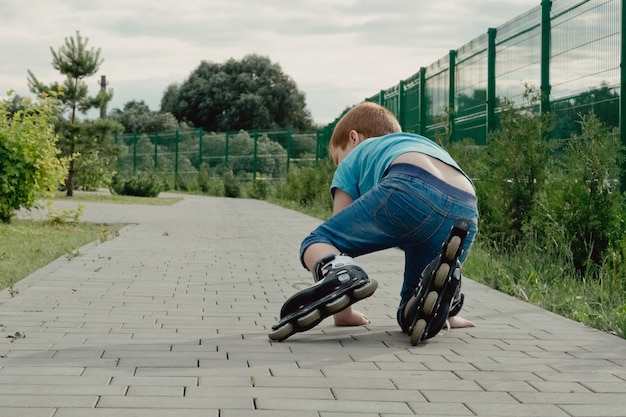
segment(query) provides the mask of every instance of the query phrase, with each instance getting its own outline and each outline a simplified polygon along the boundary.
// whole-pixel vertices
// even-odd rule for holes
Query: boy
[[[359,311],[352,309],[351,304],[373,294],[377,286],[354,261],[354,257],[398,246],[405,254],[404,278],[397,318],[403,331],[409,334],[413,345],[438,334],[446,323],[451,327],[471,327],[475,324],[458,316],[463,300],[460,290],[460,269],[477,231],[478,214],[476,197],[472,183],[446,151],[430,140],[418,135],[404,133],[393,114],[380,105],[365,102],[352,108],[337,123],[329,144],[329,152],[337,168],[332,181],[333,216],[302,241],[300,256],[302,264],[313,273],[315,285],[299,292],[286,301],[281,310],[281,318],[268,337],[274,340],[283,340],[295,333],[310,329],[332,314],[336,326],[368,325],[371,321]]]

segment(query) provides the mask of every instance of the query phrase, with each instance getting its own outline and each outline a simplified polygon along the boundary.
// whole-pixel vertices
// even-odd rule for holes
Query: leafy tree
[[[161,106],[161,111],[170,112],[177,107],[178,103],[177,102],[179,94],[180,86],[175,83],[168,86],[165,91],[161,100],[160,108]]]
[[[14,114],[20,110],[26,110],[29,105],[29,101],[23,97],[10,91],[8,97],[2,100],[5,109],[11,118]]]
[[[22,207],[27,209],[33,207],[39,199],[55,191],[59,183],[63,181],[67,169],[65,160],[57,158],[58,150],[55,146],[56,139],[52,122],[54,118],[53,108],[48,101],[43,101],[32,106],[22,103],[22,108],[11,115],[5,102],[0,102],[0,223],[10,223],[14,211]]]
[[[75,38],[65,38],[65,44],[56,51],[51,47],[53,67],[66,77],[62,84],[55,82],[49,85],[40,82],[29,69],[28,74],[28,83],[30,90],[34,93],[56,98],[64,111],[69,111],[69,123],[61,121],[56,127],[60,135],[59,142],[64,155],[69,161],[69,170],[65,184],[67,188],[67,195],[72,197],[75,186],[75,180],[77,168],[77,159],[81,153],[93,155],[93,142],[82,135],[90,129],[82,129],[84,123],[77,121],[77,111],[84,113],[93,108],[102,107],[112,99],[112,90],[106,91],[101,89],[97,95],[92,97],[88,95],[88,87],[83,79],[95,75],[103,61],[100,55],[100,49],[88,49],[88,38],[83,38],[77,30]],[[112,146],[109,140],[108,146]]]
[[[118,158],[123,155],[123,147],[113,144],[111,139],[111,135],[122,132],[123,127],[119,124],[109,119],[102,119],[87,123],[78,124],[80,128],[75,137],[79,139],[76,143],[80,145],[80,157],[75,159],[76,184],[84,189],[93,190],[101,186],[105,187],[109,186],[115,173],[115,168]]]
[[[124,106],[123,110],[115,109],[110,113],[110,118],[118,122],[123,126],[126,133],[140,133],[163,132],[170,132],[174,131],[179,127],[176,119],[171,113],[151,111],[144,101],[129,101]]]
[[[182,85],[172,85],[167,88],[161,102],[161,111],[170,112],[178,119],[189,122],[208,131],[229,131],[271,129],[288,127],[304,130],[312,129],[313,125],[310,114],[306,107],[304,94],[299,91],[295,82],[283,72],[279,65],[271,62],[269,58],[253,54],[245,56],[241,61],[231,59],[222,64],[202,62]]]

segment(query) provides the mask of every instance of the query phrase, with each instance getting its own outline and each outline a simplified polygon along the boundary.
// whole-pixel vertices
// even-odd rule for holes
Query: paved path
[[[320,221],[298,213],[255,200],[188,197],[171,207],[88,204],[83,221],[130,222],[115,239],[81,248],[79,257],[59,259],[16,285],[20,292],[12,298],[7,290],[0,293],[0,415],[10,417],[125,417],[130,416],[279,417],[519,416],[626,416],[626,341],[585,327],[467,280],[465,316],[479,323],[477,328],[449,332],[415,348],[398,329],[394,316],[400,284],[401,252],[392,250],[360,258],[361,265],[381,284],[375,295],[358,304],[372,320],[370,327],[334,328],[328,319],[315,329],[274,344],[266,336],[286,298],[312,281],[297,261],[298,243]]]

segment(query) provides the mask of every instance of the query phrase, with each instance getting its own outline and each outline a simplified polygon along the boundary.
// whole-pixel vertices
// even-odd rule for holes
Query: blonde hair
[[[355,106],[346,113],[338,122],[335,127],[329,143],[329,148],[338,147],[345,149],[349,140],[349,131],[354,130],[363,135],[367,139],[373,137],[377,137],[402,131],[400,124],[394,115],[384,107],[374,103],[369,102],[365,102]]]

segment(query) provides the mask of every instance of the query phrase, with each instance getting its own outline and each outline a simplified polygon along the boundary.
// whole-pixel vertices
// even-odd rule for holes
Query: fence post
[[[316,160],[315,158],[316,163],[319,161],[321,152],[321,142],[326,140],[326,134],[328,127],[329,126],[326,126],[316,132]]]
[[[493,131],[496,127],[495,111],[496,99],[496,41],[497,29],[491,27],[488,31],[488,54],[487,97],[486,109],[487,115],[487,128],[485,134],[485,141],[481,144],[485,145],[488,133]]]
[[[255,130],[253,135],[254,141],[254,145],[253,166],[253,181],[256,181],[257,167],[257,163],[258,143],[258,132],[256,131]]]
[[[622,156],[620,182],[620,188],[622,193],[626,193],[626,97],[624,97],[625,90],[624,89],[624,85],[626,85],[626,64],[624,60],[626,57],[626,41],[624,38],[624,29],[626,26],[626,13],[624,5],[624,0],[621,1],[622,11],[622,21],[621,40],[620,71],[619,104],[619,131],[620,141],[622,145]]]
[[[229,146],[229,134],[227,131],[225,134],[225,166],[228,166]]]
[[[290,168],[290,161],[292,150],[292,132],[290,128],[287,132],[287,156],[286,169],[286,173],[288,173]]]
[[[157,170],[158,166],[158,132],[155,133],[154,142],[154,167],[155,171]]]
[[[203,147],[203,129],[201,128],[198,129],[199,139],[199,157],[198,168],[202,165],[203,159],[202,161]]]
[[[455,50],[450,50],[449,55],[449,85],[448,108],[449,139],[450,143],[454,142],[456,138],[455,117],[455,101],[456,103],[455,94],[455,89],[456,81],[455,77],[456,71],[456,56],[457,54]]]
[[[427,101],[426,96],[426,68],[421,66],[419,73],[419,110],[419,134],[423,136],[426,130],[426,116],[427,112],[426,105]]]
[[[405,86],[405,81],[401,80],[399,84],[398,91],[399,96],[398,101],[398,119],[401,127],[403,131],[406,130],[406,126],[405,108],[405,92],[404,94]]]
[[[550,96],[551,92],[550,77],[551,33],[551,12],[552,0],[542,0],[541,5],[542,9],[541,28],[541,84],[540,88],[541,92],[541,113],[544,114],[550,112]]]
[[[175,169],[174,188],[178,190],[178,181],[179,159],[179,131],[177,128],[175,135]]]
[[[133,175],[137,174],[136,173],[137,159],[137,144],[138,140],[136,132],[133,136]]]

